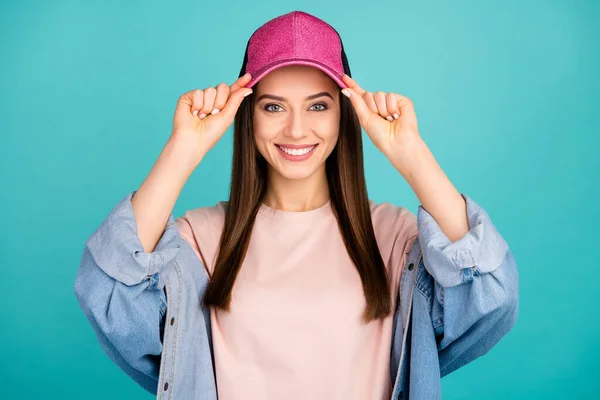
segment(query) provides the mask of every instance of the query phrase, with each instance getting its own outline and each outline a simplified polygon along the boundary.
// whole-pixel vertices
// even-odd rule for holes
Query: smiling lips
[[[307,159],[312,155],[313,151],[319,144],[315,144],[313,145],[276,145],[280,153],[286,160],[293,161],[303,161]]]

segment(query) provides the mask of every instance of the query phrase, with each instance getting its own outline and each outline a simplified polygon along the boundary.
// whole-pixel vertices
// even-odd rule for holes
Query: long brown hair
[[[326,161],[326,174],[330,192],[332,209],[336,217],[347,251],[354,263],[360,276],[367,305],[362,318],[366,322],[388,316],[391,311],[390,291],[385,266],[377,244],[373,228],[364,173],[361,126],[349,99],[340,95],[340,111],[339,138],[336,146]],[[255,91],[242,102],[234,121],[234,141],[230,195],[214,270],[203,297],[204,304],[228,311],[230,305],[232,289],[246,254],[254,221],[267,190],[267,163],[258,150],[254,141],[253,122],[253,112],[255,101]]]

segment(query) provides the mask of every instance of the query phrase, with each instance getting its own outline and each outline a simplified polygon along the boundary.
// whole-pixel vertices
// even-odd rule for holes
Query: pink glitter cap
[[[240,76],[249,72],[253,79],[245,86],[251,88],[261,79],[270,72],[278,68],[291,65],[304,65],[318,68],[329,76],[342,88],[348,87],[342,80],[343,73],[351,74],[340,36],[334,28],[324,21],[310,14],[300,11],[293,11],[270,20],[256,30],[249,39]]]

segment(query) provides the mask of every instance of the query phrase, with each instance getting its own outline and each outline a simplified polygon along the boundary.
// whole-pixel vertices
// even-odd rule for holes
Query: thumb
[[[178,117],[184,118],[191,115],[192,113],[191,109],[193,102],[189,92],[180,96],[177,102],[175,110],[175,116]]]
[[[243,87],[231,93],[226,104],[220,113],[222,117],[225,121],[228,126],[232,124],[234,120],[235,115],[238,109],[245,97],[253,92],[253,90],[248,88]]]
[[[354,108],[356,112],[360,122],[363,127],[365,127],[368,121],[371,116],[372,112],[369,108],[361,95],[356,91],[349,87],[342,90],[342,93],[348,97]]]

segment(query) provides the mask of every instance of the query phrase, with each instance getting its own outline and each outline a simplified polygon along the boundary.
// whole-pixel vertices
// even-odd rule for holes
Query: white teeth
[[[278,146],[281,150],[288,154],[296,156],[304,155],[310,152],[316,146],[311,146],[306,148],[298,149],[290,149],[279,146]]]

